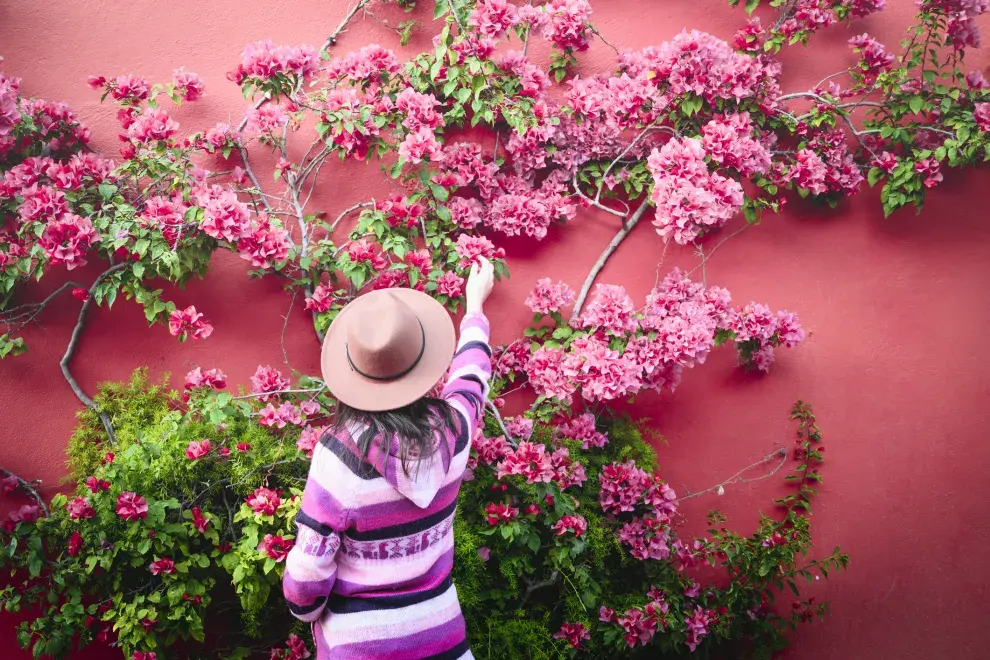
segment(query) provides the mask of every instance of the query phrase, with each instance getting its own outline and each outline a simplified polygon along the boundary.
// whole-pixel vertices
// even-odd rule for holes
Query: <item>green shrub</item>
[[[267,657],[293,634],[309,641],[309,630],[289,617],[280,592],[284,548],[289,547],[308,464],[299,426],[261,426],[262,397],[277,397],[284,403],[311,401],[309,420],[319,419],[328,403],[322,390],[304,378],[291,393],[233,395],[197,386],[181,396],[137,372],[130,383],[104,385],[97,401],[116,429],[116,445],[108,446],[99,418],[87,411],[70,443],[69,463],[76,494],[54,498],[48,518],[4,522],[0,562],[15,577],[0,595],[7,611],[26,609],[35,616],[21,626],[18,641],[37,655],[68,657],[72,649],[98,639],[116,639],[125,657],[134,659]],[[657,474],[656,455],[629,419],[603,420],[595,427],[535,425],[531,437],[510,448],[494,418],[476,442],[456,519],[454,574],[474,653],[479,659],[673,657],[730,647],[738,655],[769,655],[797,623],[824,614],[826,605],[772,603],[789,586],[798,595],[796,579],[843,566],[848,559],[837,551],[822,562],[800,563],[812,544],[805,508],[813,493],[820,435],[809,408],[795,407],[803,436],[797,492],[779,501],[785,512],[776,519],[763,516],[754,535],[743,537],[723,527],[721,514],[712,513],[708,538],[682,541],[675,532],[676,498]],[[605,447],[581,449],[588,432],[607,435]],[[295,650],[276,651],[273,657],[300,658]],[[609,493],[627,506],[617,512]],[[316,431],[310,424],[303,432],[311,441]]]

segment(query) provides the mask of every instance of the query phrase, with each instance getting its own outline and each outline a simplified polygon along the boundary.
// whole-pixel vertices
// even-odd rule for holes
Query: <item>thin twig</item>
[[[500,414],[497,408],[491,400],[487,400],[486,405],[492,413],[499,427],[507,442],[514,448],[518,447],[517,443],[505,426]]]
[[[321,392],[326,387],[318,387],[320,388],[304,389],[287,389],[268,392],[253,393],[249,394],[236,396],[232,397],[232,400],[250,399],[268,396],[274,396],[286,394],[315,393]]]
[[[573,324],[578,318],[584,303],[598,275],[610,257],[643,217],[650,203],[646,198],[629,219],[624,221],[621,229],[611,241],[595,263],[587,276],[574,305],[570,320]]]
[[[603,37],[596,27],[591,26],[591,30],[595,35],[599,37],[603,43],[613,50],[618,56],[620,53],[619,49]]]
[[[98,276],[88,290],[88,295],[81,308],[74,328],[65,352],[59,364],[64,377],[80,401],[89,408],[98,414],[106,432],[110,443],[115,444],[115,435],[108,415],[100,410],[96,403],[86,395],[71,373],[69,366],[82,333],[88,311],[93,299],[95,290],[100,283],[109,276],[130,266],[130,262],[122,262],[106,270]]]
[[[519,606],[521,608],[528,600],[534,592],[547,587],[553,586],[559,582],[560,575],[558,571],[554,570],[551,574],[549,578],[539,582],[533,583],[527,581],[527,588],[523,595],[522,599]]]
[[[588,204],[618,217],[625,219],[628,214],[628,207],[626,211],[622,211],[608,207],[595,200],[588,197],[581,191],[579,183],[577,179],[577,174],[575,173],[572,178],[572,183],[575,193],[581,198],[585,200]]]
[[[705,258],[706,259],[710,258],[724,243],[741,233],[751,226],[748,222],[742,226],[742,227],[723,239],[712,248]],[[702,267],[704,263],[700,263],[685,274],[688,277],[698,269]]]
[[[332,33],[328,37],[321,48],[321,50],[327,50],[330,46],[335,45],[338,37],[344,32],[349,21],[363,8],[371,1],[369,0],[359,0]]]
[[[361,202],[350,207],[341,212],[336,219],[330,226],[330,232],[334,231],[339,223],[348,215],[353,212],[360,209],[369,207],[374,204],[371,202]]]
[[[280,336],[280,343],[284,361],[287,367],[291,371],[292,369],[291,364],[288,358],[285,343],[285,334],[298,291],[298,289],[294,289],[290,302],[289,307],[285,315],[284,321]]]
[[[674,129],[666,126],[647,126],[633,139],[623,152],[620,153],[608,166],[602,174],[600,179],[596,196],[594,201],[599,203],[604,184],[604,180],[609,174],[615,165],[620,161],[644,138],[651,132],[656,131],[668,132],[675,137],[680,136]]]
[[[244,166],[245,172],[249,177],[255,187],[259,191],[261,201],[267,211],[272,212],[273,208],[262,188],[261,185],[250,164],[248,152],[247,148],[239,145],[238,147]]]
[[[724,493],[724,486],[734,483],[744,483],[762,480],[772,476],[782,468],[787,458],[787,453],[786,448],[781,447],[760,460],[749,465],[743,468],[727,479],[711,487],[677,498],[681,501],[693,498],[709,492],[716,491],[720,495]],[[780,461],[771,471],[761,476],[748,479],[742,477],[741,475],[753,468],[763,465],[772,461],[775,457],[779,457]]]
[[[12,316],[0,316],[0,322],[10,325],[15,321],[27,317],[21,327],[25,326],[38,316],[49,303],[61,293],[70,288],[79,287],[77,283],[71,281],[64,284],[39,303],[30,303],[19,306],[6,311],[5,314],[11,314],[15,312],[21,312]]]
[[[702,283],[705,288],[707,288],[707,278],[706,259],[703,248],[703,244],[698,244],[697,248],[701,258],[701,262],[700,265],[702,269]]]
[[[27,492],[35,501],[44,513],[45,517],[49,516],[49,510],[39,493],[37,488],[32,483],[27,481],[18,475],[4,468],[0,468],[0,475],[7,477],[12,477],[17,480],[19,486]],[[40,484],[40,480],[35,482]]]

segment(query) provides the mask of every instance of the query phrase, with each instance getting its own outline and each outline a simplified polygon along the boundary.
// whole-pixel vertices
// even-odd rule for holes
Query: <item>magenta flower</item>
[[[180,95],[187,101],[192,102],[201,97],[205,86],[201,78],[196,74],[191,72],[187,72],[184,68],[180,68],[173,71],[173,80]]]
[[[116,512],[119,517],[126,521],[131,521],[146,518],[149,507],[145,498],[133,492],[123,492],[118,496]]]
[[[10,494],[17,490],[21,484],[15,475],[10,475],[1,479],[0,482],[2,485],[4,493]]]
[[[536,284],[524,303],[535,313],[544,315],[560,311],[560,309],[573,303],[576,297],[575,292],[565,283],[561,281],[553,285],[551,278],[541,278]]]
[[[134,650],[131,660],[157,660],[157,653],[153,652],[135,651]]]
[[[322,313],[328,311],[332,308],[335,299],[332,293],[331,287],[321,284],[314,289],[312,296],[305,298],[305,309],[317,313]]]
[[[131,139],[142,143],[167,140],[177,133],[179,127],[178,123],[171,119],[167,113],[161,109],[147,107],[141,114],[134,118],[133,122],[127,129],[128,135]]]
[[[587,530],[587,523],[584,517],[579,515],[572,516],[563,516],[558,522],[553,525],[553,528],[556,532],[556,536],[562,536],[568,532],[573,532],[576,537],[581,537]]]
[[[86,479],[85,483],[88,489],[93,493],[109,490],[110,484],[108,481],[98,479],[94,476],[91,476]]]
[[[190,335],[196,339],[204,339],[212,335],[213,325],[202,320],[203,314],[197,312],[195,306],[190,306],[185,309],[173,311],[170,316],[169,323],[169,327],[170,333],[174,336],[178,336],[180,341],[184,341]]]
[[[153,575],[177,573],[173,560],[166,558],[162,558],[152,562],[149,566],[149,570]]]
[[[74,530],[69,539],[67,545],[67,554],[72,557],[74,557],[78,555],[84,545],[82,537],[78,530]]]
[[[197,460],[206,456],[211,452],[211,441],[207,439],[204,439],[199,441],[191,441],[184,452],[188,460]]]
[[[552,636],[556,639],[566,639],[574,649],[581,650],[581,643],[590,639],[590,634],[586,626],[581,623],[564,623],[558,632]]]
[[[8,517],[10,521],[15,523],[20,522],[24,522],[28,523],[33,522],[39,518],[40,514],[40,508],[38,505],[28,504],[24,504],[16,510],[10,512]]]
[[[519,512],[518,508],[512,507],[502,503],[490,503],[485,508],[486,517],[488,524],[494,526],[504,522],[509,522],[518,516]]]
[[[297,447],[299,451],[305,453],[307,458],[311,458],[316,445],[326,430],[326,427],[314,427],[307,425],[297,441]]]
[[[184,387],[185,389],[210,388],[218,390],[226,388],[226,375],[220,370],[215,368],[204,371],[199,367],[197,367],[186,374]]]
[[[281,562],[285,560],[294,544],[294,540],[286,539],[281,536],[274,536],[267,533],[258,546],[258,550],[266,554],[270,558],[277,562]]]
[[[70,519],[75,520],[92,518],[95,514],[95,510],[90,506],[88,498],[84,497],[77,497],[67,503],[66,507]]]
[[[264,515],[274,515],[281,503],[281,499],[279,495],[276,491],[263,487],[258,487],[253,494],[248,497],[246,501],[249,507],[256,513]]]
[[[199,507],[193,507],[191,511],[193,519],[193,525],[197,532],[204,534],[209,524],[209,522],[203,515]]]
[[[259,365],[254,375],[250,378],[252,385],[251,393],[256,394],[263,394],[258,399],[262,401],[267,401],[272,398],[272,394],[289,388],[290,384],[288,380],[284,378],[278,370],[269,366],[263,366]]]
[[[124,75],[115,77],[111,82],[112,87],[111,94],[112,98],[116,100],[125,100],[135,101],[147,99],[150,92],[150,87],[147,81],[139,77],[130,75]],[[91,87],[95,81],[95,80],[90,82]]]
[[[464,282],[465,280],[451,271],[447,271],[442,276],[437,279],[436,286],[437,284],[436,293],[452,298],[456,298],[462,295]]]

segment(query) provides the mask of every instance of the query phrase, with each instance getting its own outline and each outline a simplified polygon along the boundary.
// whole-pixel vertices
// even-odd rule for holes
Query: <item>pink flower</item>
[[[492,38],[500,38],[519,21],[518,13],[516,7],[505,0],[482,0],[477,3],[468,20],[468,24],[476,29],[479,34]]]
[[[332,307],[335,300],[330,288],[327,285],[321,284],[314,289],[312,296],[305,299],[305,309],[312,312],[319,313],[323,313],[329,311]]]
[[[38,519],[40,515],[40,508],[38,505],[30,504],[24,504],[16,510],[9,513],[8,518],[10,521],[15,523],[20,522],[30,523]]]
[[[287,424],[301,425],[302,421],[299,408],[288,402],[280,404],[278,410],[270,403],[261,411],[260,415],[259,424],[266,426],[276,426],[283,429]]]
[[[350,52],[346,57],[335,59],[328,67],[328,77],[333,78],[343,77],[355,82],[362,82],[367,81],[376,82],[379,75],[383,73],[397,73],[399,69],[399,59],[392,51],[388,50],[377,44],[371,44],[356,51]]]
[[[272,221],[268,216],[261,214],[254,225],[242,236],[237,246],[241,258],[250,262],[254,268],[269,268],[286,260],[289,252],[290,244],[287,230]]]
[[[201,97],[204,89],[204,84],[201,78],[196,74],[191,72],[187,72],[184,68],[180,68],[173,71],[173,79],[177,90],[182,97],[187,101],[192,102]]]
[[[518,516],[519,512],[518,508],[512,507],[502,503],[490,503],[485,508],[486,517],[488,524],[494,526],[506,522],[510,522]]]
[[[482,215],[483,209],[481,203],[476,199],[469,199],[461,197],[455,197],[449,201],[448,207],[451,213],[453,223],[457,226],[463,229],[472,229],[482,222]]]
[[[852,38],[848,42],[860,56],[859,68],[863,73],[867,81],[875,81],[878,74],[888,70],[895,59],[894,55],[886,51],[885,46],[865,33]]]
[[[227,123],[219,123],[206,132],[203,138],[203,145],[211,152],[217,149],[222,149],[226,147],[232,147],[238,145],[238,137],[231,125]],[[238,177],[234,177],[236,183]]]
[[[654,180],[652,198],[657,207],[655,223],[659,234],[667,240],[672,237],[678,244],[688,244],[707,231],[720,227],[738,211],[743,202],[743,191],[739,182],[709,171],[704,159],[705,155],[701,140],[693,138],[671,139],[660,150],[654,149],[646,162]]]
[[[276,491],[263,487],[258,487],[253,494],[248,497],[246,501],[249,507],[256,513],[264,515],[274,515],[281,503],[281,499],[279,495]]]
[[[139,142],[149,142],[159,140],[163,141],[169,139],[178,131],[179,125],[166,114],[162,109],[146,107],[141,114],[136,117],[128,129],[128,137]]]
[[[89,218],[85,218],[71,213],[65,213],[58,218],[49,220],[38,242],[40,246],[52,264],[65,264],[68,271],[86,265],[85,253],[94,244],[102,240],[96,232]]]
[[[308,458],[312,458],[313,452],[317,443],[326,431],[326,427],[314,427],[307,425],[297,441],[297,446],[298,450],[305,453]]]
[[[557,426],[557,431],[561,436],[582,442],[582,449],[586,450],[592,447],[602,448],[608,443],[608,438],[597,430],[595,417],[593,413],[585,413]]]
[[[479,547],[477,551],[479,556],[483,562],[489,561],[490,557],[490,548],[483,546],[484,547]]]
[[[251,232],[251,216],[248,206],[239,200],[234,192],[225,191],[220,194],[207,200],[204,206],[203,220],[200,226],[203,232],[215,239],[235,242]]]
[[[581,644],[583,641],[590,640],[590,634],[586,626],[581,623],[564,623],[558,632],[552,636],[556,639],[566,639],[574,649],[581,650]]]
[[[117,503],[116,512],[119,517],[125,521],[132,521],[146,518],[149,507],[145,498],[133,492],[123,492],[118,496]]]
[[[251,393],[256,394],[263,394],[258,398],[262,401],[268,401],[278,395],[272,394],[290,388],[290,382],[282,376],[278,370],[269,366],[263,366],[259,365],[254,375],[250,378],[252,385]]]
[[[564,516],[553,525],[553,528],[556,532],[556,536],[562,536],[568,532],[573,532],[576,537],[581,537],[587,530],[587,523],[584,517],[579,515],[572,516]]]
[[[563,366],[565,356],[561,349],[542,347],[531,355],[525,367],[530,383],[536,392],[540,395],[569,402],[576,387],[564,373]]]
[[[248,44],[243,51],[241,61],[236,71],[227,76],[240,85],[248,78],[267,80],[279,75],[286,76],[306,77],[316,72],[320,61],[317,49],[307,45],[292,46],[276,45],[269,40]]]
[[[78,555],[84,545],[82,537],[78,530],[74,530],[68,541],[67,548],[67,554],[72,557],[74,557]]]
[[[286,539],[281,536],[274,536],[270,534],[266,534],[264,538],[258,546],[259,551],[265,553],[268,557],[277,562],[281,562],[285,560],[294,544],[294,540]]]
[[[209,522],[203,515],[199,507],[193,507],[191,511],[193,519],[193,523],[194,527],[198,533],[203,534],[205,533]]]
[[[752,17],[745,26],[737,31],[734,36],[732,46],[737,50],[749,53],[759,53],[762,49],[766,34],[758,17]]]
[[[518,440],[528,440],[532,435],[534,427],[534,420],[523,417],[512,417],[504,420],[506,429],[512,437]]]
[[[570,49],[581,51],[587,50],[590,44],[593,33],[589,23],[592,10],[588,0],[551,0],[542,7],[548,18],[542,28],[542,36],[561,49]]]
[[[436,293],[451,298],[457,298],[462,295],[463,289],[464,279],[458,276],[453,271],[448,271],[436,280]]]
[[[441,146],[437,141],[432,129],[426,126],[421,126],[415,132],[411,132],[399,146],[398,153],[401,159],[406,162],[417,164],[426,159],[434,159],[439,155]]]
[[[690,651],[694,651],[700,643],[702,637],[708,633],[708,627],[713,621],[715,613],[711,610],[705,610],[701,606],[697,606],[694,612],[690,615],[685,617],[684,621],[687,625],[687,631],[688,635],[686,643]]]
[[[167,574],[172,574],[177,572],[174,563],[174,561],[168,558],[162,558],[153,562],[149,565],[149,569],[152,575]]]
[[[462,269],[469,267],[471,263],[475,261],[480,257],[488,259],[502,258],[505,254],[501,248],[496,249],[491,241],[483,236],[466,234],[461,234],[457,239],[455,247],[456,252],[460,258],[458,267]]]
[[[111,82],[112,86],[111,95],[114,100],[124,100],[135,101],[147,99],[149,95],[150,88],[146,80],[132,75],[124,75],[115,77]],[[91,87],[95,81],[91,81],[90,83]]]
[[[984,132],[990,132],[990,102],[984,102],[974,104],[974,119],[979,129]]]
[[[108,491],[110,487],[110,483],[107,481],[97,479],[95,476],[91,476],[86,479],[85,483],[88,489],[94,494],[101,491]]]
[[[635,312],[635,306],[623,287],[615,285],[597,284],[595,294],[581,315],[581,321],[584,327],[590,328],[597,327],[617,334],[633,330],[638,326],[633,316]]]
[[[226,388],[226,376],[223,372],[216,368],[210,369],[204,372],[201,367],[197,367],[186,374],[184,388],[189,389],[203,388],[207,387],[218,390]]]
[[[171,313],[169,321],[169,325],[170,333],[174,336],[178,336],[180,341],[184,341],[190,335],[196,339],[204,339],[210,336],[213,330],[213,326],[210,323],[200,320],[204,314],[197,312],[195,306],[190,306],[183,310],[176,310]]]
[[[86,519],[91,518],[95,515],[95,510],[90,506],[88,497],[76,497],[66,505],[70,520]]]
[[[188,460],[196,460],[207,456],[211,450],[211,441],[207,439],[205,439],[198,441],[191,441],[184,452]]]
[[[632,461],[622,463],[614,463],[603,467],[599,477],[601,488],[599,496],[599,502],[604,512],[608,514],[617,514],[621,512],[632,512],[641,500],[650,478],[646,472],[636,466]]]
[[[0,479],[3,486],[3,492],[9,494],[15,492],[20,487],[20,483],[17,477],[13,475],[9,475]]]
[[[793,313],[785,311],[778,311],[776,322],[776,333],[779,343],[784,346],[790,348],[794,347],[804,340],[806,334],[804,330],[800,325],[797,315]]]
[[[524,303],[535,313],[545,315],[560,311],[560,309],[573,303],[576,297],[575,292],[565,283],[560,281],[553,285],[551,278],[541,278],[536,284]]]
[[[940,171],[940,164],[936,158],[931,157],[915,163],[915,171],[924,176],[925,178],[923,182],[926,188],[930,188],[934,187],[943,180],[943,176]]]
[[[497,436],[493,438],[489,438],[482,433],[480,428],[474,440],[473,445],[480,461],[488,465],[498,462],[511,452],[511,447],[506,440],[504,436]]]
[[[237,444],[236,448],[238,452],[244,453],[251,450],[251,444],[242,442]]]
[[[250,107],[247,112],[247,121],[245,125],[245,130],[249,132],[264,134],[268,134],[281,129],[288,123],[289,117],[285,110],[281,105],[269,103],[258,108]]]
[[[157,652],[153,652],[133,651],[131,660],[157,660]]]
[[[748,112],[714,116],[712,120],[702,128],[703,146],[714,162],[726,167],[734,168],[747,177],[759,173],[766,173],[770,168],[771,156],[767,146],[752,137],[756,131]]]

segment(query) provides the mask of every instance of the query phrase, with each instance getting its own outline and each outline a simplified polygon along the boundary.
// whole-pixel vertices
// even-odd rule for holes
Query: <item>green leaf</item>
[[[747,14],[751,15],[755,9],[759,6],[760,0],[747,0],[745,7],[745,10]]]
[[[916,114],[919,113],[923,106],[924,100],[919,96],[913,96],[909,102],[909,106],[912,112]]]

